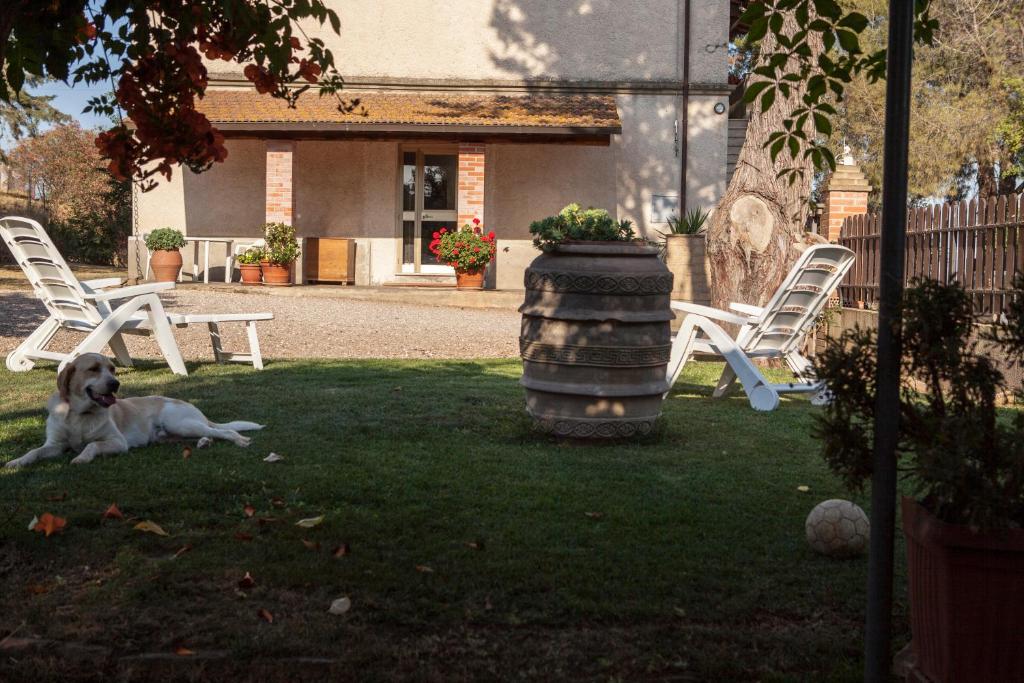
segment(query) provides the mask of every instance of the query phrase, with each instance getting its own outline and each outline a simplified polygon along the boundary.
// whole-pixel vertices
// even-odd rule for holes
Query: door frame
[[[396,243],[395,274],[454,275],[454,270],[451,266],[428,265],[422,264],[422,225],[424,209],[423,204],[423,174],[424,156],[430,154],[451,155],[456,158],[454,183],[456,191],[453,226],[457,228],[458,206],[458,143],[420,143],[411,142],[399,144],[397,157],[398,171],[397,176]],[[416,168],[419,172],[415,194],[414,209],[411,213],[404,210],[404,157],[406,153],[414,153],[416,157]],[[404,224],[408,214],[412,214],[413,226],[413,264],[404,263]],[[411,264],[412,270],[407,269]]]

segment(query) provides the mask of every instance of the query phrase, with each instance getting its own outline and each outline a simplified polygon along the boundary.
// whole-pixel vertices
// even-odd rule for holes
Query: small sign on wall
[[[678,214],[679,202],[678,195],[660,195],[656,194],[652,195],[650,218],[651,223],[667,223],[669,218]]]

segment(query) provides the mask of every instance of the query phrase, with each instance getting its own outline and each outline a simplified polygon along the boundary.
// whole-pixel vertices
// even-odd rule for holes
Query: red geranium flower
[[[432,237],[435,239],[439,239],[441,235],[439,234],[441,233],[434,231]]]
[[[473,218],[473,221],[472,221],[475,225],[479,225],[481,222],[479,218]]]
[[[444,227],[443,226],[440,230],[440,233],[443,234],[447,232],[447,229]]]
[[[492,240],[495,238],[495,233],[492,231],[488,233],[488,238]]]

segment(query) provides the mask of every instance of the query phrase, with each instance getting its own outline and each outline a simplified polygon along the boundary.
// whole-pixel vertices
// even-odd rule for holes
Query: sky
[[[76,84],[73,88],[60,82],[52,81],[28,90],[35,95],[52,95],[56,98],[50,102],[55,108],[77,120],[83,128],[106,127],[110,124],[106,118],[92,113],[81,113],[87,105],[88,99],[110,91],[110,86],[105,84],[96,84],[90,85],[83,83]]]

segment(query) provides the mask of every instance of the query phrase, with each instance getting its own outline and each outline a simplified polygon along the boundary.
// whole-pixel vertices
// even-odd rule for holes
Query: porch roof
[[[340,111],[335,98],[305,93],[292,109],[285,101],[244,89],[210,89],[196,106],[224,133],[290,133],[296,137],[315,136],[338,137],[366,135],[459,134],[481,137],[510,135],[516,137],[526,136],[604,138],[622,131],[614,96],[578,95],[490,95],[408,92],[343,92],[343,99],[356,105],[351,111]]]

